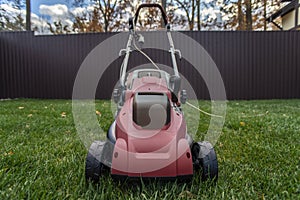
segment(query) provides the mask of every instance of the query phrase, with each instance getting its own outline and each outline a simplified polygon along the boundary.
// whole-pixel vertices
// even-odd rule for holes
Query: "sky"
[[[53,24],[56,21],[61,21],[63,25],[67,25],[71,28],[73,23],[71,20],[72,18],[69,13],[75,14],[73,15],[79,16],[87,10],[92,12],[93,7],[91,6],[80,8],[72,7],[72,0],[31,0],[31,21],[34,27],[42,27],[43,31],[37,31],[42,34],[45,33],[45,34],[49,33],[49,27],[47,23]],[[21,11],[14,8],[9,5],[10,0],[0,0],[0,7],[4,9],[8,13],[12,16],[16,16],[16,15],[21,13],[21,15],[25,20],[26,13],[25,8]],[[218,18],[218,8],[212,7],[205,7],[207,8],[202,8],[201,13],[201,18],[207,20],[206,18],[210,18],[213,19]],[[175,14],[182,15],[186,15],[183,11],[178,9]],[[231,16],[227,14],[226,16],[222,16],[221,20],[228,20]],[[214,0],[203,0],[202,3],[208,3]],[[231,0],[233,2],[237,0]]]
[[[70,7],[70,4],[65,0],[32,0],[31,3],[31,11],[36,14],[39,15],[40,15],[40,6],[43,5],[51,5],[60,4],[64,5],[68,7]]]
[[[74,13],[80,13],[80,8],[71,8],[70,2],[69,4],[67,0],[31,0],[31,19],[32,29],[38,28],[37,34],[50,34],[49,27],[47,24],[49,21],[52,25],[54,21],[61,21],[63,25],[67,25],[72,26],[72,22],[70,19],[69,13],[70,11]],[[6,13],[11,19],[13,22],[13,17],[20,14],[24,20],[26,17],[26,11],[24,7],[21,11],[11,6],[11,5],[9,0],[0,0],[0,8],[4,9]]]
[[[72,10],[74,10],[74,8],[72,8],[71,1],[65,0],[32,0],[31,3],[31,12],[39,16],[43,15],[43,17],[47,18],[49,21],[50,16],[55,18],[55,16],[63,15],[66,12]],[[208,9],[210,10],[204,10],[204,12],[212,13],[213,8]],[[204,2],[209,2],[213,0],[211,0],[204,0]]]

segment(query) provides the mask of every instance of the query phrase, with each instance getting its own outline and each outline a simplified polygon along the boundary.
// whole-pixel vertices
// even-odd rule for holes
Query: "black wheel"
[[[98,182],[100,177],[104,171],[105,167],[105,165],[101,162],[101,158],[102,154],[105,144],[105,142],[101,141],[94,141],[90,147],[86,159],[85,174],[86,180],[90,180],[96,183],[97,182]]]
[[[210,180],[212,180],[217,181],[218,177],[218,165],[217,156],[212,145],[208,142],[204,141],[202,142],[198,142],[193,144],[192,149],[192,154],[194,169],[197,170],[201,169],[202,171],[202,175],[201,173],[202,179],[203,181]]]

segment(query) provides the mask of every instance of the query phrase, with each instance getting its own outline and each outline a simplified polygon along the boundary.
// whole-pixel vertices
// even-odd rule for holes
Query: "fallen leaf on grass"
[[[4,156],[9,156],[15,154],[11,151],[7,152],[9,153],[4,153]]]
[[[25,108],[23,107],[18,107],[19,110],[20,108],[20,110]]]
[[[196,195],[192,193],[189,191],[184,191],[179,194],[179,198],[188,199],[196,199]]]
[[[29,113],[28,117],[32,117],[34,115],[30,114]]]
[[[66,112],[62,112],[61,115],[61,117],[64,117],[62,118],[66,117]]]
[[[245,126],[245,122],[241,121],[240,124],[240,126]]]
[[[97,110],[96,109],[96,114],[101,117],[101,112]]]

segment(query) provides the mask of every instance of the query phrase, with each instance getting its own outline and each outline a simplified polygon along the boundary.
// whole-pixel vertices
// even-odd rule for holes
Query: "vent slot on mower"
[[[170,122],[170,103],[166,94],[160,93],[136,93],[134,97],[133,106],[133,121],[138,125],[145,129],[155,130],[156,129],[160,129],[164,127],[162,126],[168,125]]]
[[[146,77],[149,76],[154,77],[161,78],[161,73],[158,71],[142,71],[138,73],[138,78]]]

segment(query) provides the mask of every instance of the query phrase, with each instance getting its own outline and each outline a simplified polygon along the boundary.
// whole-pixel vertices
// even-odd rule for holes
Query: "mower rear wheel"
[[[217,156],[213,147],[210,142],[204,141],[202,142],[198,142],[193,144],[192,149],[192,153],[193,159],[194,169],[197,170],[201,169],[202,171],[201,175],[203,181],[210,180],[212,180],[217,181],[218,177],[218,165]]]
[[[98,182],[100,177],[104,171],[105,167],[105,165],[101,162],[101,158],[103,151],[105,143],[106,142],[100,141],[94,141],[90,147],[86,159],[85,174],[86,180],[90,180],[95,183]]]

